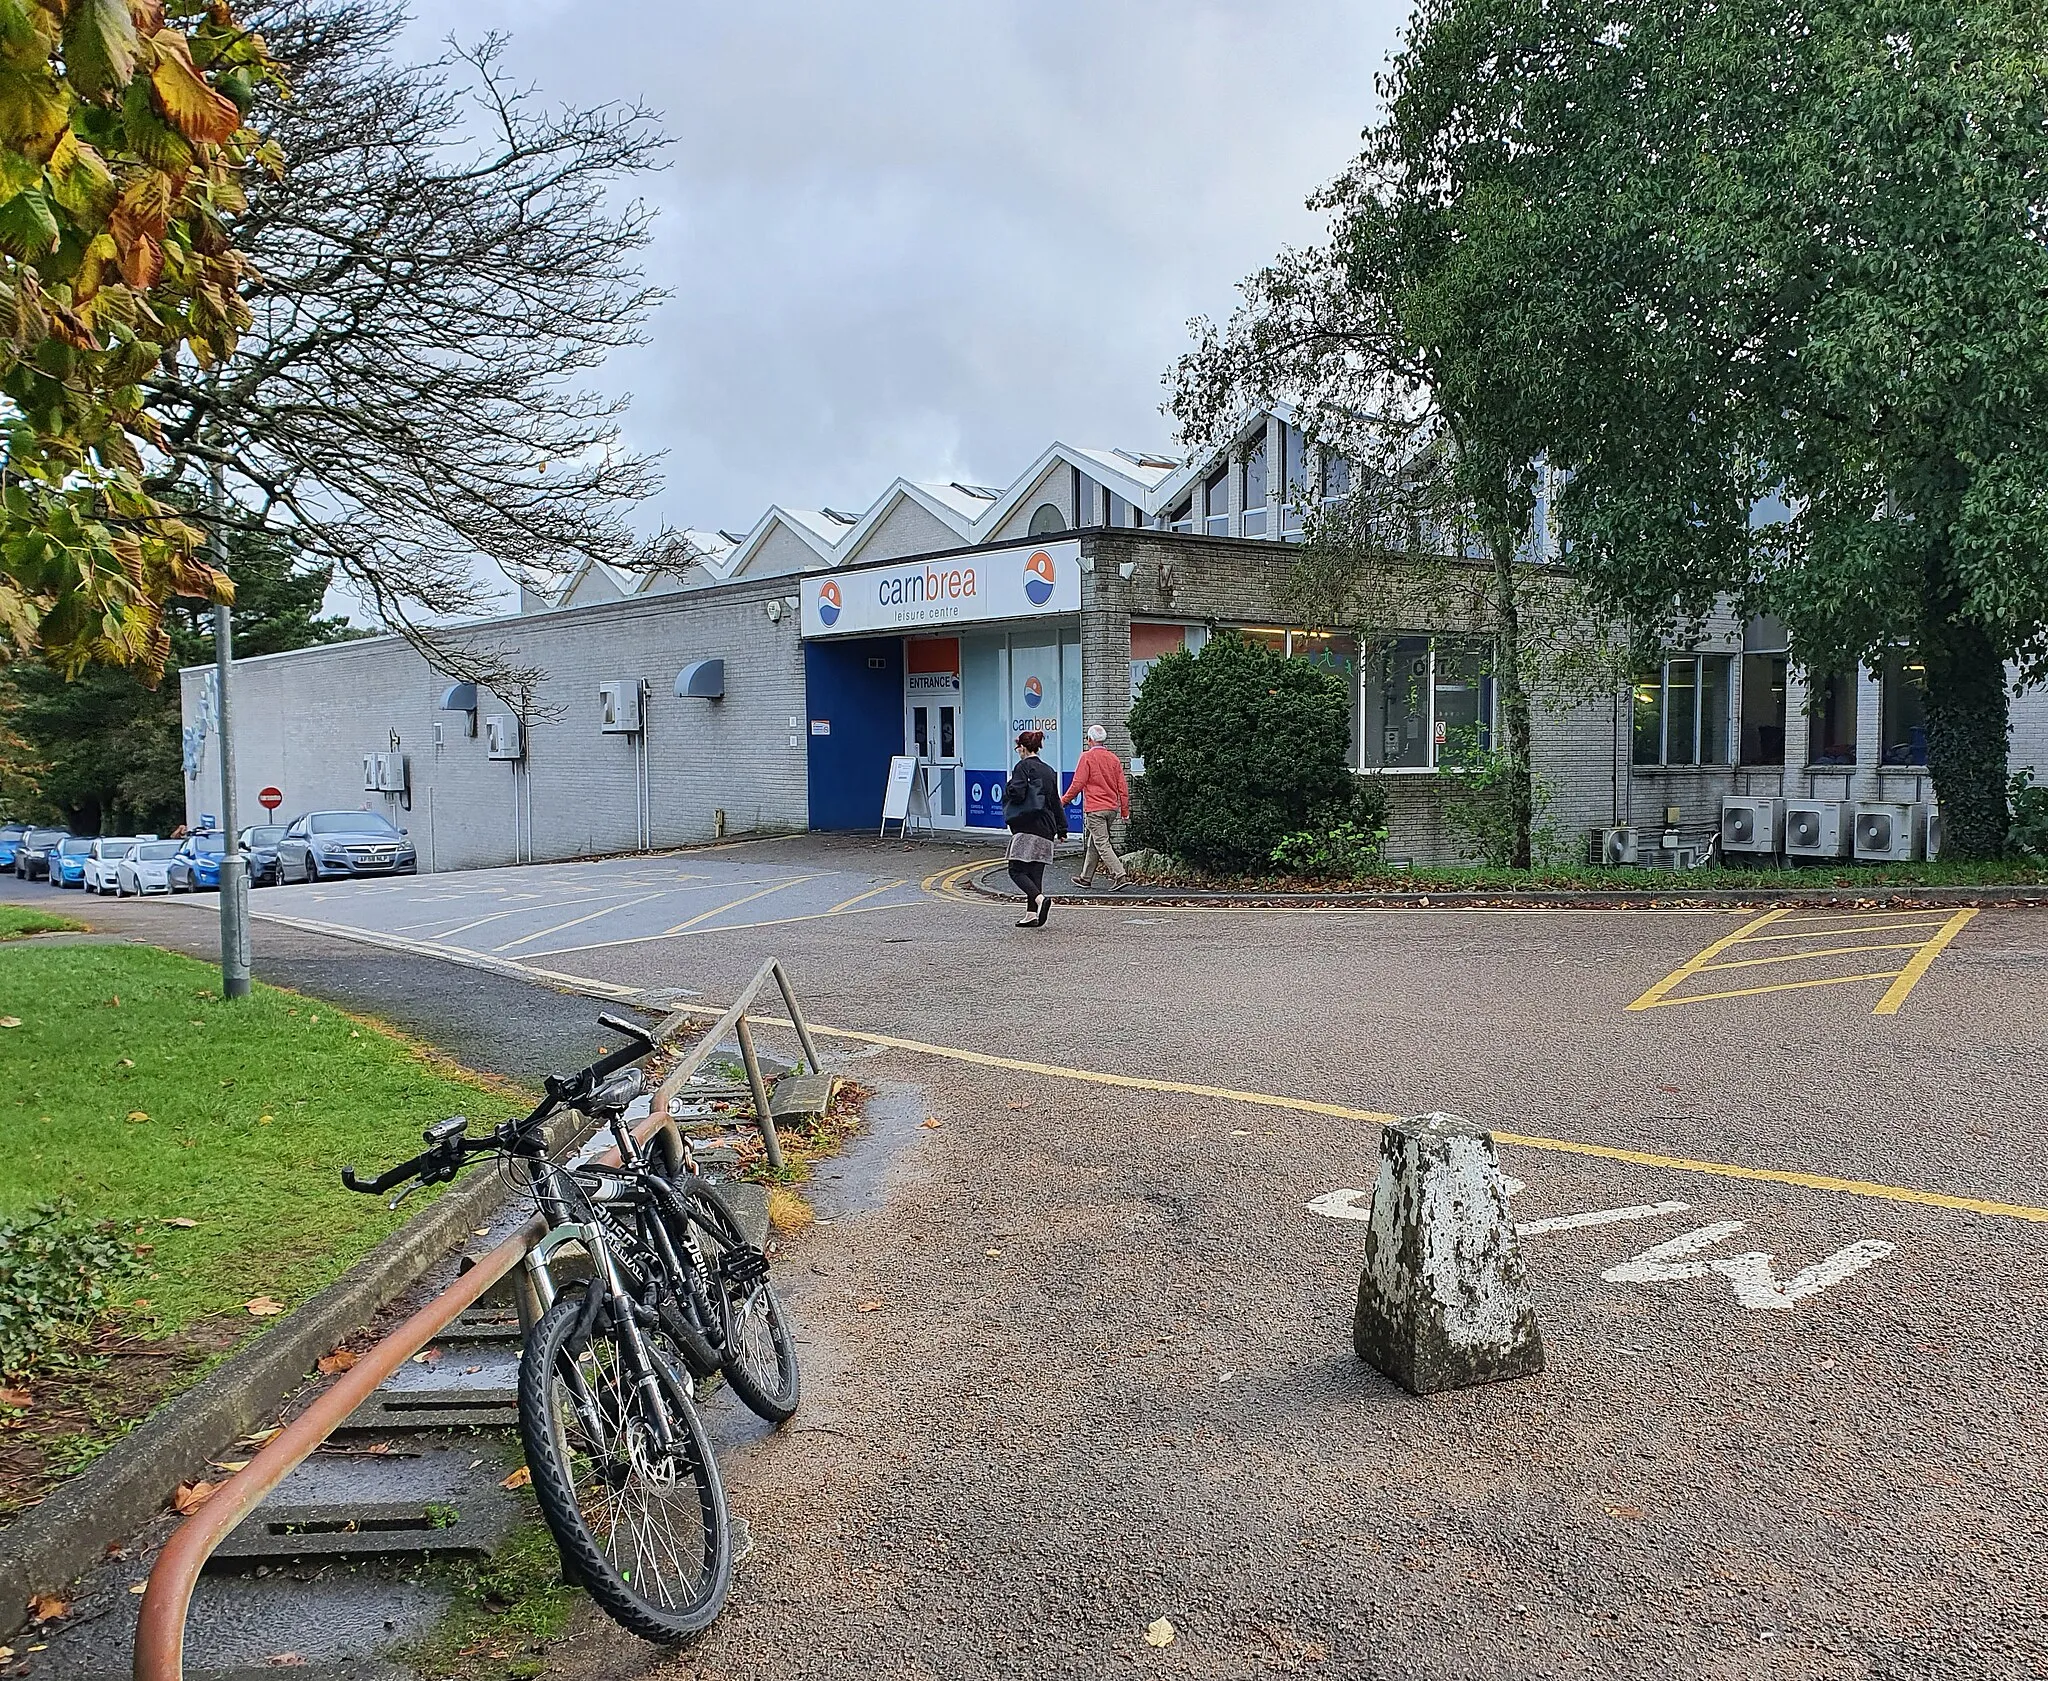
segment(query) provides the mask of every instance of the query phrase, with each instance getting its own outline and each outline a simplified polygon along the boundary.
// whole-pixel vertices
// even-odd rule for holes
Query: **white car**
[[[118,864],[130,849],[139,843],[139,837],[103,837],[93,842],[84,865],[82,885],[86,892],[103,894],[116,891],[115,875]]]
[[[141,842],[131,846],[117,864],[115,873],[116,895],[160,893],[169,894],[169,864],[181,851],[184,842],[176,840]]]

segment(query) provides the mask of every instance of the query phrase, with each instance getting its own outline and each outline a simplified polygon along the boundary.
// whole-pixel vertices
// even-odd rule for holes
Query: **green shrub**
[[[1299,831],[1283,838],[1274,851],[1272,863],[1284,874],[1319,880],[1350,880],[1374,874],[1383,862],[1388,832],[1385,826],[1372,827],[1347,819],[1323,829]]]
[[[105,1317],[113,1303],[113,1287],[138,1273],[141,1264],[133,1249],[109,1228],[79,1217],[68,1203],[42,1203],[28,1214],[0,1219],[0,1380],[15,1383],[37,1369],[65,1364],[96,1323]]]
[[[1483,867],[1512,868],[1516,849],[1515,768],[1511,755],[1497,746],[1482,746],[1476,726],[1452,730],[1439,755],[1438,787],[1443,825],[1458,842],[1461,855]],[[1557,833],[1549,788],[1541,777],[1531,777],[1531,861],[1540,864],[1566,861],[1571,848]]]
[[[2012,777],[2010,787],[2011,819],[2007,849],[2020,855],[2037,858],[2048,858],[2048,786],[2036,786],[2032,768],[2023,768]]]
[[[1154,664],[1129,715],[1129,728],[1135,750],[1145,761],[1142,821],[1135,825],[1137,840],[1203,869],[1236,874],[1266,868],[1282,839],[1349,815],[1356,795],[1348,767],[1350,698],[1347,683],[1335,674],[1226,632],[1212,635],[1199,654],[1170,653]]]

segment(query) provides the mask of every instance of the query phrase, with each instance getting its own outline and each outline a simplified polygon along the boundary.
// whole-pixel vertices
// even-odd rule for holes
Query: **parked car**
[[[131,893],[145,895],[155,892],[169,893],[169,867],[182,848],[184,842],[177,840],[141,841],[129,848],[116,867],[116,895],[121,896]]]
[[[280,884],[282,880],[278,847],[287,831],[287,824],[249,826],[241,832],[240,847],[248,859],[249,879],[252,888]]]
[[[102,837],[93,841],[85,861],[82,884],[85,891],[105,894],[115,891],[115,872],[119,862],[129,848],[140,843],[141,837]]]
[[[169,890],[173,893],[218,889],[220,864],[225,850],[225,837],[222,831],[196,831],[187,836],[179,852],[173,859],[167,873]]]
[[[0,826],[0,868],[9,869],[13,867],[18,846],[28,827],[24,824],[11,823]]]
[[[97,837],[67,836],[58,842],[46,863],[46,872],[51,884],[60,888],[81,888],[84,880],[84,869]]]
[[[282,881],[312,882],[343,877],[417,872],[416,852],[405,831],[396,827],[377,812],[360,810],[317,812],[300,817],[288,827],[278,847]]]
[[[28,829],[17,847],[14,866],[17,878],[27,880],[46,879],[49,873],[49,860],[58,843],[69,834],[63,827],[37,827]]]

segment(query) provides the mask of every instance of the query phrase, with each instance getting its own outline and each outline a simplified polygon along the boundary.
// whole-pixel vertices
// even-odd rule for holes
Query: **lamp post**
[[[215,603],[214,614],[223,850],[219,871],[222,993],[229,1000],[246,997],[252,987],[247,862],[239,849],[230,700],[231,616],[227,603]],[[210,476],[211,521],[208,540],[211,561],[217,570],[225,571],[225,546],[221,525],[224,503],[221,473],[216,464]]]

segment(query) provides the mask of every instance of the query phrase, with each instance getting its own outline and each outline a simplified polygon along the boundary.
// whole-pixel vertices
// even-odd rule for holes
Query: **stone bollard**
[[[1384,1127],[1354,1324],[1354,1345],[1360,1358],[1414,1394],[1426,1394],[1540,1372],[1545,1368],[1541,1338],[1490,1133],[1455,1116],[1433,1113]]]

